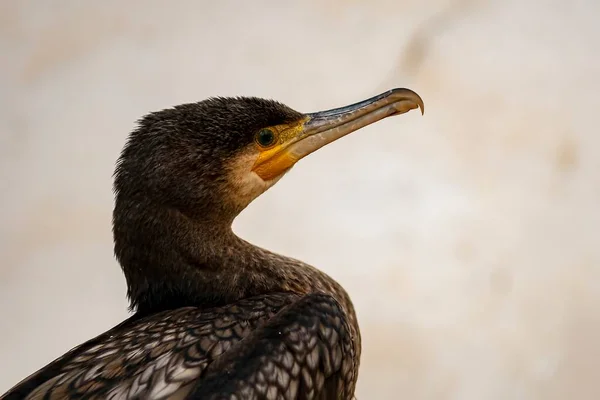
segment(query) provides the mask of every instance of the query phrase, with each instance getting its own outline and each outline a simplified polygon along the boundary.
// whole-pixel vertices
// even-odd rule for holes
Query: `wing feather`
[[[352,393],[355,379],[354,348],[342,311],[334,299],[326,295],[300,295],[280,293],[249,298],[228,306],[206,309],[190,307],[167,311],[144,318],[132,318],[102,335],[79,346],[23,381],[0,399],[54,400],[63,399],[105,399],[122,400],[145,399],[245,399],[249,398],[290,399],[347,398],[346,393]]]

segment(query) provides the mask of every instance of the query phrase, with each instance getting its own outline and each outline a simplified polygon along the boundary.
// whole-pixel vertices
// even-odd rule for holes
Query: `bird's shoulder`
[[[337,310],[323,323],[323,317],[314,313],[329,313],[333,308],[315,308],[314,296],[307,296],[311,300],[306,304],[306,296],[288,293],[277,293],[250,298],[225,306],[208,308],[188,307],[165,311],[142,318],[134,316],[103,334],[75,348],[21,382],[1,399],[51,399],[105,398],[112,399],[165,398],[182,399],[198,391],[198,381],[215,382],[210,376],[220,376],[224,366],[232,367],[231,360],[250,358],[272,369],[274,364],[267,361],[288,357],[284,354],[268,354],[274,338],[287,329],[293,328],[284,350],[289,348],[288,354],[311,361],[318,355],[339,371],[344,350],[338,343],[345,335],[343,316]],[[294,360],[288,372],[288,382],[301,366]],[[318,340],[321,345],[315,354],[310,354]],[[255,382],[256,376],[248,376],[247,383]],[[235,347],[244,338],[248,345]],[[299,304],[305,314],[296,312]],[[344,347],[351,348],[349,339]],[[331,347],[328,354],[323,347]],[[252,348],[251,354],[243,347]],[[333,330],[329,322],[336,325]]]

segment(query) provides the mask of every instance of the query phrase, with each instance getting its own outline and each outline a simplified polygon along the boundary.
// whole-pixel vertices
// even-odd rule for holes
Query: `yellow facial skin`
[[[269,181],[276,178],[284,173],[288,170],[301,158],[285,150],[289,145],[297,141],[301,138],[304,131],[304,123],[310,118],[306,117],[298,122],[270,127],[268,128],[275,134],[276,139],[274,144],[266,148],[257,143],[255,143],[260,152],[252,170],[265,181]]]

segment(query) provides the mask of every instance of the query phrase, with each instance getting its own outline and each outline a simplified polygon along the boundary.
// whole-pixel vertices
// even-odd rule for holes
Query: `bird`
[[[310,265],[251,244],[233,233],[232,222],[252,201],[278,182],[299,160],[342,137],[385,118],[417,109],[424,113],[423,99],[414,91],[398,87],[348,106],[312,113],[301,113],[275,100],[252,97],[214,97],[149,113],[140,119],[128,137],[116,163],[113,188],[114,204],[112,219],[114,253],[126,279],[131,316],[118,325],[76,347],[24,379],[2,396],[1,400],[110,399],[194,399],[221,400],[270,399],[274,400],[345,399],[354,398],[361,353],[361,337],[354,306],[347,291],[329,275]]]

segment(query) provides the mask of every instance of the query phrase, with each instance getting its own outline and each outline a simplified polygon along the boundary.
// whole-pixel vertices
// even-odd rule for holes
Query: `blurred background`
[[[40,1],[4,0],[0,2],[0,298],[0,393],[69,349],[117,324],[128,315],[124,279],[111,251],[112,167],[135,120],[147,112],[216,95],[251,95],[274,98],[304,112],[342,106],[396,87],[410,87],[423,97],[427,111],[422,118],[417,111],[386,120],[347,137],[305,159],[274,188],[251,205],[235,222],[235,231],[248,241],[316,265],[340,281],[353,297],[363,332],[363,352],[357,399],[600,399],[600,133],[598,126],[600,75],[600,3],[596,1],[509,0],[235,1]]]

